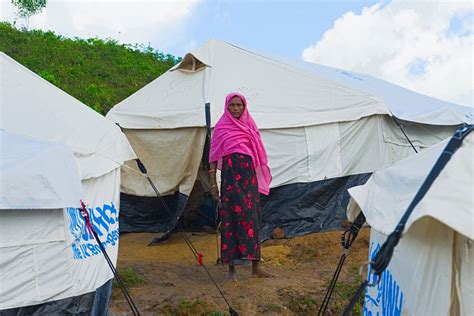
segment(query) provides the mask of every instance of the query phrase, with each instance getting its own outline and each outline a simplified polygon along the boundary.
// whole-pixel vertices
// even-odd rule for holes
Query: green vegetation
[[[259,307],[259,312],[262,314],[281,314],[284,309],[282,306],[272,303],[267,303]]]
[[[58,35],[53,32],[45,32],[38,30],[20,30],[5,22],[0,22],[0,50],[42,77],[103,115],[106,114],[110,108],[161,75],[182,59],[173,56],[139,44],[131,45],[120,44],[116,41],[111,39],[104,40],[96,38],[84,39],[77,38],[71,39]]]
[[[290,311],[296,315],[306,316],[313,315],[317,314],[317,302],[315,297],[313,293],[302,293],[296,290],[288,288],[281,288],[277,290],[277,292],[283,305]]]
[[[167,306],[159,313],[156,315],[165,316],[173,315],[186,316],[226,316],[229,314],[222,312],[213,310],[207,302],[199,299],[192,301],[186,299],[182,299],[176,307],[171,306]]]
[[[300,315],[313,315],[316,313],[317,303],[315,299],[311,296],[307,295],[300,295],[291,298],[288,304],[288,309],[291,311],[296,313]]]
[[[347,305],[350,301],[357,290],[362,280],[359,274],[359,266],[355,265],[351,265],[348,270],[348,274],[349,278],[347,281],[342,281],[341,279],[336,283],[333,294],[332,303],[329,304],[333,306],[336,314],[342,314]],[[359,300],[358,304],[355,305],[352,311],[352,315],[362,315],[363,306],[364,300],[364,295],[362,295]]]
[[[145,280],[142,274],[141,274],[131,267],[126,267],[124,268],[119,270],[118,273],[120,277],[124,284],[127,288],[137,286],[142,284],[145,283]],[[113,282],[113,286],[116,288],[120,287],[118,283],[115,279]]]
[[[36,14],[41,12],[45,7],[47,2],[47,0],[11,0],[12,4],[17,7],[19,16],[24,18],[28,18]]]

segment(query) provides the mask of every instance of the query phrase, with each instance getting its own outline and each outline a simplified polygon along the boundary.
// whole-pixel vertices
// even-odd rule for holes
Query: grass
[[[182,299],[178,304],[178,306],[172,306],[168,305],[161,311],[156,315],[163,316],[198,316],[228,316],[229,314],[221,311],[217,311],[212,308],[207,302],[200,299],[190,300],[186,299]]]
[[[120,271],[118,271],[120,277],[124,284],[127,288],[132,287],[138,286],[144,283],[145,283],[145,278],[137,271],[134,268],[130,267],[126,267],[118,270]],[[119,286],[118,282],[114,279],[113,286],[116,288],[120,287]]]
[[[362,280],[359,274],[359,266],[355,265],[349,266],[348,273],[349,277],[347,281],[343,281],[339,280],[336,284],[334,289],[332,301],[334,310],[336,314],[342,314],[347,305],[350,301],[357,290]],[[363,306],[364,300],[364,295],[362,295],[359,300],[358,304],[355,305],[352,311],[352,315],[362,315]]]
[[[288,288],[277,289],[277,292],[281,299],[284,306],[290,311],[297,315],[305,316],[314,315],[317,313],[317,302],[315,297],[311,294],[305,293],[301,293],[292,289]]]
[[[263,313],[261,314],[272,313],[278,313],[282,312],[283,309],[282,306],[272,303],[267,303],[263,305],[260,305],[259,308],[259,312]]]
[[[289,310],[298,314],[299,315],[313,315],[316,311],[317,303],[315,299],[311,296],[300,295],[302,296],[292,297],[289,302],[288,305]]]

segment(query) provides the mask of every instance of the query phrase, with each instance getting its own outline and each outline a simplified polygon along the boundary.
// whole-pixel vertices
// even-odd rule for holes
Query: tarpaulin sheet
[[[188,198],[186,195],[177,192],[172,195],[163,196],[162,199],[172,213],[172,216],[168,213],[159,197],[144,197],[131,195],[123,193],[121,195],[120,233],[133,232],[166,232],[174,228],[177,218],[181,216],[185,208]]]
[[[93,305],[95,296],[95,292],[91,292],[85,294],[48,302],[41,304],[33,305],[10,309],[0,310],[0,316],[32,316],[55,315],[91,315]]]
[[[291,237],[298,236],[314,232],[333,230],[341,228],[341,224],[345,219],[345,210],[349,200],[349,196],[346,190],[350,187],[362,184],[369,178],[370,174],[357,175],[325,180],[308,183],[302,183],[292,184],[272,189],[269,196],[265,199],[262,195],[262,213],[263,219],[262,236],[262,240],[270,239],[272,234],[273,229],[278,227],[283,229],[286,237]]]

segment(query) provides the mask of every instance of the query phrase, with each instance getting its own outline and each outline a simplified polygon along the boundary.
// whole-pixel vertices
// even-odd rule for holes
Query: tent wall
[[[149,176],[156,186],[161,195],[165,196],[178,191],[187,196],[189,196],[194,184],[199,166],[202,157],[206,132],[204,128],[182,128],[180,129],[146,130],[125,129],[125,133],[132,146],[140,159],[146,167]],[[123,193],[140,196],[156,197],[156,195],[146,178],[142,175],[137,166],[135,161],[128,161],[122,168],[122,182],[121,189]]]
[[[197,173],[202,158],[206,133],[205,128],[180,128],[181,129],[147,130],[126,129],[125,133],[140,159],[146,167],[149,176],[157,188],[173,215],[171,216],[165,208],[145,177],[142,175],[134,161],[128,161],[122,168],[122,177],[121,194],[122,212],[120,219],[120,232],[164,232],[173,228],[176,221],[182,214],[197,177]]]
[[[113,276],[96,242],[86,229],[84,221],[76,208],[58,209],[0,210],[0,217],[0,294],[0,311],[8,309],[36,305],[66,299],[63,303],[52,303],[45,307],[37,306],[38,310],[68,306],[72,314],[76,307],[74,302],[89,302],[88,298],[80,296],[91,293],[93,303],[96,290],[110,280]],[[118,233],[120,169],[116,169],[98,178],[91,178],[82,181],[87,206],[91,215],[91,220],[112,261],[116,264],[118,249]],[[93,305],[80,307],[87,310]]]
[[[70,296],[73,292],[74,285],[72,279],[71,262],[71,252],[67,244],[63,209],[39,209],[35,210],[0,210],[0,232],[1,236],[0,255],[0,271],[2,271],[0,282],[0,310],[20,306],[30,305],[51,299]]]
[[[395,249],[393,256],[388,267],[382,275],[382,280],[374,287],[368,287],[364,299],[364,315],[370,314],[375,315],[448,315],[451,307],[451,301],[452,289],[451,285],[452,275],[452,260],[454,232],[447,226],[431,218],[426,217],[417,222],[401,240]],[[388,236],[372,229],[369,253],[369,259],[372,259]],[[376,278],[369,268],[368,275],[368,281],[372,283]]]
[[[474,263],[474,248],[470,239],[456,232],[455,241],[455,247],[453,255],[455,259],[455,265],[454,265],[456,276],[452,286],[456,288],[459,315],[474,315]]]
[[[68,240],[68,244],[71,254],[72,268],[72,279],[75,286],[75,292],[81,294],[93,291],[101,286],[113,277],[113,275],[92,235],[86,231],[84,220],[80,216],[77,209],[69,208],[65,214]],[[92,223],[112,262],[117,264],[119,233],[120,181],[120,167],[98,178],[87,179],[82,181],[85,193],[85,202],[89,211]]]
[[[296,128],[261,130],[261,135],[268,153],[269,165],[272,171],[273,179],[271,184],[273,188],[292,183],[307,183],[327,179],[367,173],[387,167],[397,161],[414,154],[413,150],[410,145],[392,119],[385,115],[375,115],[351,122],[344,122],[302,127]],[[450,126],[433,126],[418,124],[409,124],[404,128],[418,151],[430,146],[450,136],[456,127]]]
[[[375,115],[351,122],[344,122],[294,128],[276,129],[262,129],[261,133],[268,155],[269,163],[273,176],[271,193],[263,210],[263,220],[265,225],[263,238],[268,238],[275,227],[285,228],[289,236],[318,231],[337,229],[345,217],[345,208],[348,202],[347,195],[344,191],[350,187],[363,184],[367,179],[367,174],[392,164],[397,161],[415,153],[391,117],[384,115]],[[173,212],[173,220],[182,214],[195,181],[203,153],[205,134],[205,128],[183,128],[179,129],[151,130],[126,129],[125,133],[140,159],[144,162],[151,178]],[[144,231],[166,231],[173,226],[169,215],[164,209],[145,177],[139,172],[135,162],[129,160],[123,168],[122,195],[123,210],[121,220],[121,232]],[[406,123],[406,131],[418,151],[449,136],[455,128],[450,126],[445,127]]]

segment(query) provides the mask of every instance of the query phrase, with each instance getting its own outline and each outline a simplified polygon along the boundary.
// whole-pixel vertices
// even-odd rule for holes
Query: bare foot
[[[252,277],[265,278],[275,277],[277,276],[273,274],[266,271],[261,268],[258,269],[252,272]]]
[[[277,276],[268,272],[263,269],[260,261],[253,261],[252,266],[252,277],[266,278],[270,277],[274,277]]]

